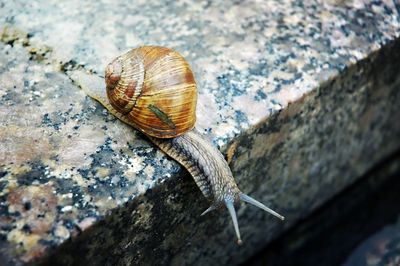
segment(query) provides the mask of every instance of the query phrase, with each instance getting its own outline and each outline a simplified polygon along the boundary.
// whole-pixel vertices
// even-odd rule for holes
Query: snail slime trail
[[[89,96],[98,101],[119,119],[147,135],[150,140],[164,152],[183,166],[191,175],[204,196],[211,202],[210,207],[204,211],[202,215],[224,206],[227,208],[233,222],[238,244],[242,244],[238,222],[234,205],[242,201],[246,202],[258,207],[282,220],[284,217],[239,190],[228,164],[220,152],[194,128],[196,119],[197,88],[193,73],[187,61],[177,52],[169,48],[156,46],[144,46],[131,50],[116,58],[106,67],[105,74],[106,88],[93,90],[82,88]]]

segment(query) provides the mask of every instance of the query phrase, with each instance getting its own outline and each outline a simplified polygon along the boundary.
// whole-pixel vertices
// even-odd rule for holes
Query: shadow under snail
[[[106,90],[100,89],[85,91],[88,95],[98,101],[119,119],[147,135],[149,139],[163,151],[182,165],[191,174],[204,196],[212,202],[211,206],[200,215],[203,215],[225,205],[230,213],[239,244],[242,243],[234,204],[243,201],[256,206],[283,220],[284,217],[239,190],[228,164],[220,152],[194,128],[196,117],[197,89],[195,79],[188,62],[177,52],[169,48],[154,46],[144,46],[132,50],[116,58],[106,67],[105,74]]]

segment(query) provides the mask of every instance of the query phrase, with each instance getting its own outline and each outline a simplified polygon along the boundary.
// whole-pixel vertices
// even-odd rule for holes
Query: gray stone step
[[[50,1],[5,1],[0,3],[0,232],[0,255],[5,264],[18,265],[54,259],[59,263],[89,265],[170,264],[174,265],[191,264],[205,265],[240,264],[301,219],[354,182],[376,163],[400,148],[400,68],[400,23],[399,6],[396,1],[260,1],[215,3],[191,1],[88,2],[48,0]],[[240,189],[286,216],[284,223],[257,209],[243,204],[237,209],[244,245],[237,246],[228,212],[224,210],[199,217],[209,204],[186,171],[148,141],[145,136],[120,122],[100,105],[86,96],[79,86],[88,83],[99,84],[107,62],[124,51],[145,44],[164,45],[175,49],[185,56],[195,72],[199,95],[197,126],[227,157]]]

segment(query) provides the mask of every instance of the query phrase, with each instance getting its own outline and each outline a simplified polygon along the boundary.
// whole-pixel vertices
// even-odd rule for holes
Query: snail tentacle
[[[285,218],[285,217],[274,211],[258,201],[245,194],[242,193],[238,196],[240,196],[240,200],[241,200],[262,209],[267,212],[282,220],[286,219]]]
[[[215,204],[213,204],[203,212],[200,216],[203,216],[208,213],[212,211],[217,209],[217,205]]]
[[[234,202],[231,200],[225,200],[225,204],[231,216],[233,223],[237,238],[237,242],[239,245],[243,243],[242,242],[239,229],[238,222],[235,209],[234,206]]]

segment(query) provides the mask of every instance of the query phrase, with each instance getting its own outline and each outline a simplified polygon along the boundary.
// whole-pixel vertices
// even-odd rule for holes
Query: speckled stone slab
[[[35,1],[8,1],[0,2],[0,233],[0,258],[10,266],[31,263],[99,265],[162,264],[238,264],[259,250],[268,242],[353,182],[375,164],[400,147],[400,68],[400,5],[395,1],[237,1],[218,3],[207,1],[86,1]],[[180,166],[154,147],[143,135],[124,125],[83,93],[79,86],[102,86],[103,67],[112,58],[130,48],[144,44],[166,45],[182,53],[192,65],[199,88],[198,120],[197,127],[226,154],[240,188],[285,215],[287,219],[283,224],[257,209],[243,205],[238,208],[239,221],[245,245],[239,247],[234,242],[234,233],[227,211],[220,211],[200,218],[200,213],[209,205],[186,172]]]

